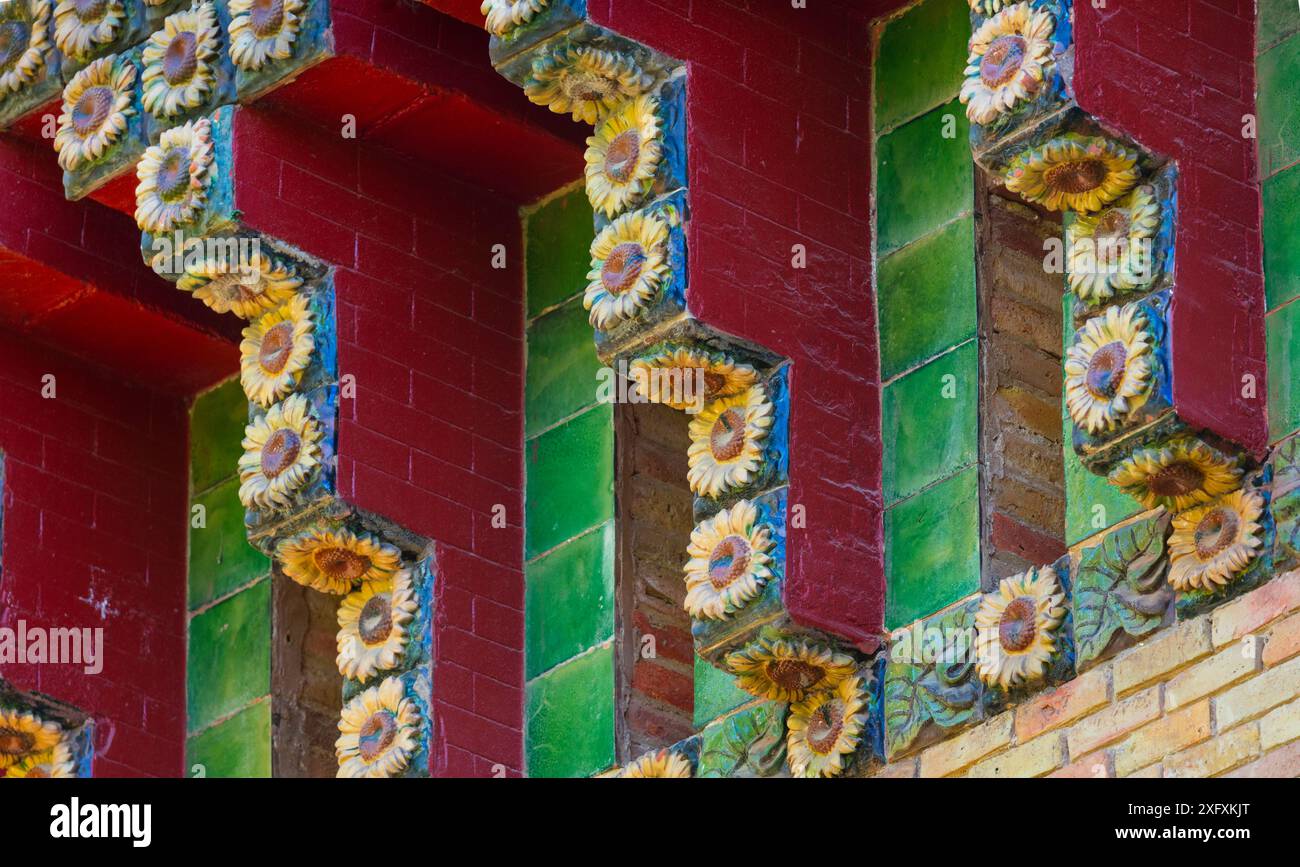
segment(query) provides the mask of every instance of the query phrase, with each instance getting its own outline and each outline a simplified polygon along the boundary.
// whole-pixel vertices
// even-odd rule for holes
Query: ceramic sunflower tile
[[[563,31],[585,24],[587,15],[587,0],[481,0],[480,11],[484,16],[484,28],[490,34],[489,57],[493,65],[500,65],[515,55],[526,52]]]
[[[219,106],[235,101],[235,74],[227,50],[227,37],[220,25],[215,0],[204,0],[191,7],[178,9],[165,17],[137,50],[142,71],[141,76],[142,106],[145,113],[149,140],[156,144],[163,131],[209,114]]]
[[[60,71],[62,58],[54,46],[53,11],[55,0],[15,0],[0,7],[0,33],[4,33],[4,46],[0,51],[0,130],[21,117],[57,98],[63,87]]]
[[[1274,557],[1276,525],[1270,506],[1273,467],[1267,465],[1259,471],[1248,476],[1241,487],[1209,502],[1173,515],[1168,545],[1170,557],[1169,584],[1176,592],[1176,610],[1180,620],[1196,617],[1224,602],[1255,589],[1271,577],[1284,571],[1276,568]]]
[[[334,54],[334,42],[330,3],[326,0],[216,0],[225,58],[233,70],[235,92],[242,103],[252,101]]]
[[[55,0],[53,11],[53,41],[62,58],[62,70],[65,81],[96,59],[126,51],[148,33],[146,0]]]
[[[71,75],[63,91],[54,144],[59,166],[63,169],[64,195],[71,200],[77,200],[114,179],[132,171],[147,145],[139,85],[140,66],[131,56],[110,54],[93,60]]]

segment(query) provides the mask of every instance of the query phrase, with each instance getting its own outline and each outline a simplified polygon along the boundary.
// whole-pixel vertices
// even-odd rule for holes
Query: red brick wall
[[[96,716],[96,776],[175,776],[184,773],[185,619],[188,470],[187,415],[183,400],[123,385],[118,378],[7,334],[0,337],[0,446],[5,462],[0,625],[15,629],[20,619],[30,627],[103,628],[104,662],[101,674],[89,677],[76,665],[6,665],[0,673],[20,689],[40,691]],[[40,393],[44,374],[54,374],[58,396],[45,400]]]
[[[249,223],[336,265],[340,374],[356,377],[356,397],[341,404],[338,490],[345,499],[440,542],[437,593],[434,772],[447,775],[489,775],[498,763],[517,773],[522,767],[523,603],[522,547],[523,323],[520,218],[515,204],[447,178],[381,150],[299,122],[287,123],[268,113],[243,108],[235,121],[237,202]],[[494,271],[491,263],[494,244],[505,244],[509,268]],[[504,505],[508,528],[492,528],[493,507]]]
[[[1177,286],[1173,304],[1173,354],[1176,408],[1186,421],[1212,429],[1258,451],[1267,444],[1264,348],[1264,302],[1256,141],[1242,136],[1244,115],[1255,113],[1254,42],[1254,0],[1145,0],[1139,3],[1112,3],[1100,10],[1089,3],[1076,3],[1078,101],[1087,110],[1150,147],[1177,159],[1180,171],[1176,260]],[[1255,399],[1242,397],[1242,376],[1249,374],[1260,384]]]
[[[691,223],[689,304],[698,318],[726,332],[754,340],[793,359],[791,430],[791,503],[805,506],[808,528],[789,533],[786,605],[798,619],[871,643],[881,630],[884,598],[880,471],[879,366],[871,285],[870,187],[870,67],[867,11],[859,3],[817,2],[798,10],[787,3],[752,0],[588,0],[589,13],[595,21],[689,63],[688,106]],[[808,268],[791,268],[792,244],[806,245]]]

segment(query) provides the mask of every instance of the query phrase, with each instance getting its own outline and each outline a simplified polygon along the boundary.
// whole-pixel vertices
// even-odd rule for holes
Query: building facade
[[[1300,177],[1300,8],[1286,0],[476,0],[11,0],[0,13],[0,477],[0,775],[23,776],[1300,776],[1300,262],[1293,224]]]

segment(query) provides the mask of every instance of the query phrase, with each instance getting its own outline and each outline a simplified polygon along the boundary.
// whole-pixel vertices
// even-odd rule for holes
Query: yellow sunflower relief
[[[295,394],[273,407],[246,427],[242,444],[244,452],[239,461],[241,486],[239,490],[240,500],[246,508],[267,508],[284,507],[292,504],[294,494],[305,485],[320,462],[320,428],[304,396]]]
[[[137,167],[136,207],[135,216],[137,224],[142,231],[154,233],[166,232],[197,219],[205,206],[212,175],[213,150],[210,121],[204,118],[162,132],[159,142],[146,150]]]
[[[687,410],[698,406],[699,402],[707,403],[742,393],[758,382],[758,374],[752,366],[735,362],[728,355],[683,347],[672,347],[655,354],[634,359],[629,366],[629,377],[641,395],[651,402],[665,404],[677,410]]]
[[[1028,3],[1019,3],[999,13],[982,24],[970,38],[968,65],[964,73],[966,77],[960,92],[960,101],[967,106],[967,116],[973,123],[984,124],[1012,111],[1019,103],[1032,99],[1040,89],[1054,63],[1052,40],[1056,20],[1049,11],[1032,9]]]
[[[358,534],[344,528],[337,530],[313,530],[280,542],[275,554],[286,576],[298,583],[321,592],[336,595],[348,594],[362,582],[384,582],[392,580],[401,566],[401,554],[399,549],[367,534]]]
[[[593,327],[604,330],[636,315],[658,292],[671,273],[668,261],[669,226],[658,216],[642,212],[635,212],[621,217],[602,230],[591,246],[591,269],[587,275],[589,283],[584,294],[583,303]]]
[[[151,35],[143,47],[142,103],[145,110],[155,117],[171,117],[201,105],[215,85],[214,63],[218,54],[218,23],[215,9],[210,2],[203,2],[191,9],[177,12],[165,18],[162,28]]]
[[[1095,215],[1078,215],[1067,230],[1068,267],[1067,272],[1071,289],[1080,300],[1093,305],[1109,299],[1119,292],[1128,291],[1150,283],[1154,276],[1153,244],[1160,222],[1160,207],[1153,187],[1145,185],[1136,188],[1124,199]]]
[[[47,53],[50,49],[48,27],[51,15],[51,0],[15,0],[0,6],[0,98],[11,92],[17,92],[35,80],[45,66]]]
[[[691,444],[688,450],[688,480],[694,493],[712,498],[744,486],[754,478],[763,462],[765,444],[773,419],[773,406],[761,385],[754,385],[741,394],[719,400],[709,405],[692,419],[689,426]]]
[[[302,0],[230,0],[230,16],[228,53],[233,64],[240,69],[251,71],[259,70],[269,62],[285,60],[293,55],[294,46],[301,24],[301,17],[305,4]]]
[[[1117,465],[1109,474],[1108,481],[1139,501],[1148,509],[1162,506],[1176,513],[1214,499],[1239,487],[1242,472],[1235,457],[1225,455],[1199,440],[1187,438],[1176,440],[1162,447],[1140,449]]]
[[[1146,320],[1137,304],[1111,308],[1104,314],[1085,322],[1067,354],[1064,366],[1064,383],[1067,409],[1074,423],[1092,435],[1111,430],[1147,401],[1151,385],[1151,342],[1146,330]]]
[[[338,612],[337,663],[340,673],[347,677],[364,683],[378,672],[393,669],[402,657],[407,641],[406,628],[418,609],[409,570],[402,569],[391,578],[365,582],[341,602]]]
[[[594,125],[599,118],[625,101],[641,94],[653,84],[653,76],[641,71],[632,57],[623,54],[584,46],[576,47],[571,46],[537,59],[533,64],[531,74],[524,87],[527,98],[536,104],[546,106],[554,113],[571,113],[574,120]]]
[[[51,750],[59,744],[62,738],[61,729],[56,723],[42,720],[32,713],[14,709],[0,708],[0,769],[8,769],[25,758]]]
[[[792,704],[787,725],[787,759],[793,776],[811,778],[836,776],[842,772],[850,757],[858,747],[866,720],[867,697],[858,676],[844,678],[833,690],[810,693],[804,700]]]
[[[479,11],[485,16],[485,28],[494,36],[503,36],[513,29],[528,22],[548,6],[549,0],[483,0]]]
[[[1064,598],[1052,567],[1043,567],[1003,579],[996,592],[984,596],[976,616],[977,639],[976,644],[977,672],[985,683],[1006,688],[1043,677],[1056,649],[1056,632],[1066,614]]]
[[[70,747],[62,741],[53,748],[42,752],[29,754],[7,769],[5,779],[69,778],[76,777],[75,768]]]
[[[692,778],[692,767],[688,759],[679,753],[666,749],[648,753],[630,763],[614,776],[621,778]]]
[[[1264,499],[1257,493],[1236,490],[1213,503],[1194,508],[1174,516],[1169,547],[1171,562],[1169,582],[1177,590],[1215,590],[1229,583],[1255,560],[1263,543],[1261,526],[1258,522],[1264,511]]]
[[[266,408],[293,390],[310,362],[314,348],[314,322],[307,298],[296,294],[286,305],[263,315],[243,330],[243,339],[240,345],[241,359],[241,382],[248,399]]]
[[[769,552],[773,546],[770,528],[758,522],[758,508],[748,500],[743,500],[700,523],[692,532],[688,550],[689,560],[684,568],[687,591],[684,607],[694,618],[722,620],[759,595],[767,579],[771,577]]]
[[[587,140],[585,177],[587,194],[592,208],[610,218],[637,204],[652,187],[662,156],[658,102],[653,96],[644,95],[626,103],[607,117]]]
[[[63,55],[82,61],[94,48],[110,43],[117,37],[127,15],[121,0],[60,0],[54,10],[55,24],[54,42]]]
[[[1086,137],[1071,133],[1030,149],[1013,160],[1006,173],[1007,189],[1051,210],[1069,210],[1089,213],[1115,201],[1131,190],[1139,178],[1138,154],[1111,140],[1099,137]]]
[[[185,273],[177,280],[177,287],[191,294],[217,313],[229,312],[244,319],[250,319],[259,314],[276,308],[292,297],[302,282],[289,264],[277,264],[264,254],[257,254],[246,261],[238,255],[209,255],[207,251],[199,262],[186,265]]]
[[[121,136],[128,126],[128,119],[135,111],[131,104],[136,71],[132,63],[124,62],[114,68],[116,57],[110,56],[94,61],[75,74],[64,90],[61,111],[54,143],[60,167],[66,171],[75,171],[83,164],[100,158]]]
[[[415,702],[406,696],[402,682],[394,677],[388,677],[381,685],[367,689],[343,707],[338,727],[341,735],[336,742],[336,754],[339,766],[337,776],[341,778],[380,778],[396,776],[405,770],[419,743],[420,712]]]
[[[754,695],[771,700],[789,702],[802,700],[812,692],[833,689],[854,673],[855,665],[852,658],[804,640],[770,639],[762,638],[739,651],[729,654],[726,660],[727,667],[735,674],[738,686]]]

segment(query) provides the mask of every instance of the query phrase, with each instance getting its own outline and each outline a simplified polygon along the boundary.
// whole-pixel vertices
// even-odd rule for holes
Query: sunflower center
[[[319,548],[311,555],[318,570],[331,578],[351,583],[358,580],[370,570],[371,564],[370,559],[345,547],[332,546]]]
[[[1194,532],[1194,537],[1197,555],[1203,560],[1208,560],[1236,543],[1240,526],[1240,520],[1234,509],[1219,507],[1206,514],[1198,523]]]
[[[807,746],[820,755],[829,755],[833,750],[843,729],[844,723],[844,704],[837,698],[822,704],[810,717],[806,731]]]
[[[0,755],[20,756],[30,752],[35,743],[33,735],[27,732],[5,727],[0,727]]]
[[[739,578],[748,570],[751,558],[751,547],[743,537],[733,535],[725,538],[715,546],[710,556],[709,565],[709,579],[715,589],[722,590]]]
[[[619,134],[610,142],[605,155],[605,175],[617,183],[627,183],[631,178],[635,170],[641,149],[640,133],[635,128]]]
[[[99,130],[107,119],[115,102],[115,96],[111,88],[107,86],[90,87],[82,93],[72,108],[71,115],[72,127],[79,136],[86,137]]]
[[[80,22],[87,24],[98,22],[106,16],[108,5],[107,0],[73,0],[74,13]]]
[[[157,172],[157,185],[159,196],[165,201],[174,201],[184,196],[188,189],[190,181],[189,170],[190,155],[187,147],[173,147],[164,154]]]
[[[1005,35],[994,40],[987,50],[980,65],[980,76],[983,82],[990,87],[996,87],[1006,84],[1019,72],[1027,53],[1027,41],[1019,35]]]
[[[1018,597],[1008,604],[1004,610],[998,626],[999,641],[1002,648],[1006,651],[1014,653],[1022,652],[1030,646],[1036,636],[1036,606],[1030,598]]]
[[[723,462],[735,460],[741,455],[745,442],[745,425],[743,416],[735,409],[728,409],[720,415],[713,425],[710,436],[710,449],[715,459]]]
[[[708,400],[714,398],[724,390],[727,384],[727,379],[725,375],[714,372],[706,368],[703,375],[705,391],[705,399]]]
[[[30,30],[26,22],[17,20],[10,20],[0,23],[0,69],[9,69],[15,65],[26,50],[30,34]]]
[[[613,94],[612,83],[603,77],[588,73],[583,74],[571,74],[562,79],[562,87],[571,100],[586,102],[598,102],[603,101]]]
[[[193,32],[183,31],[174,36],[168,44],[162,59],[162,71],[165,81],[170,85],[174,86],[185,83],[191,80],[197,68],[196,36]]]
[[[26,772],[26,778],[50,778],[50,774],[45,766],[38,766],[30,769]]]
[[[1200,489],[1205,479],[1205,474],[1197,465],[1184,461],[1179,461],[1160,469],[1150,476],[1147,483],[1148,489],[1157,496],[1163,497],[1184,496]]]
[[[283,0],[254,0],[249,11],[249,19],[253,33],[260,38],[265,38],[276,34],[282,29],[284,16]]]
[[[1094,352],[1088,364],[1086,375],[1086,387],[1097,397],[1107,399],[1113,398],[1118,391],[1124,377],[1127,359],[1127,350],[1122,342],[1116,341],[1105,345]]]
[[[259,351],[259,364],[267,373],[278,374],[284,369],[288,362],[293,348],[293,324],[289,322],[281,322],[271,328],[264,334]]]
[[[397,731],[396,721],[389,711],[379,711],[368,717],[358,733],[358,747],[361,758],[367,762],[372,762],[383,754],[391,745],[395,739]]]
[[[793,659],[770,660],[766,665],[766,672],[770,680],[786,690],[801,691],[809,689],[822,680],[825,672],[820,667],[801,660]]]
[[[1094,158],[1084,158],[1065,161],[1052,167],[1044,173],[1044,183],[1050,189],[1057,191],[1077,194],[1089,192],[1100,186],[1108,176],[1107,166],[1102,160]]]
[[[647,256],[641,245],[635,242],[628,242],[617,245],[605,260],[601,270],[601,280],[604,287],[610,294],[620,295],[633,287],[640,276]]]
[[[377,594],[368,600],[360,613],[358,621],[358,631],[363,642],[368,646],[380,645],[387,640],[391,633],[393,626],[391,601],[388,594]]]
[[[279,428],[271,436],[262,448],[261,463],[262,472],[267,478],[274,479],[294,465],[301,451],[301,441],[297,433],[288,428]]]

